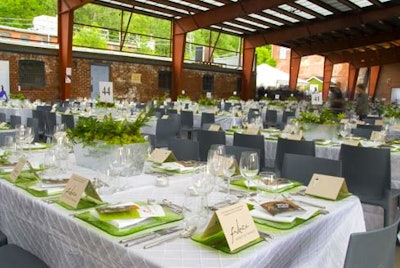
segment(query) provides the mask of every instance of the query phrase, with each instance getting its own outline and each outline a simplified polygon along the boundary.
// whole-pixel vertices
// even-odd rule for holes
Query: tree
[[[256,48],[257,60],[257,65],[259,65],[263,63],[265,63],[271,66],[275,67],[276,65],[276,61],[272,56],[272,50],[271,52],[272,46],[270,45],[264,45],[266,46],[258,47]]]
[[[75,35],[74,33],[73,41],[73,45],[88,47],[95,48],[101,48],[106,49],[107,47],[107,41],[101,33],[99,29],[98,28],[88,27],[82,27]]]
[[[0,0],[0,24],[12,27],[17,27],[26,29],[32,27],[32,19],[37,16],[43,15],[56,16],[57,12],[57,1],[53,0],[29,0],[29,2],[25,0]]]

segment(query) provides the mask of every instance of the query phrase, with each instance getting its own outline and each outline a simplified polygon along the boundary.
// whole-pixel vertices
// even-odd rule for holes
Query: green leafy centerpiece
[[[306,140],[317,140],[322,139],[333,140],[337,137],[337,133],[340,120],[346,116],[342,114],[335,115],[331,110],[325,108],[320,111],[315,111],[313,112],[309,111],[305,111],[301,113],[300,118],[297,118],[295,121],[299,123],[303,132],[303,135]]]
[[[74,144],[74,151],[77,164],[86,167],[96,170],[103,170],[107,169],[112,161],[111,157],[119,150],[123,149],[130,152],[128,162],[122,175],[127,176],[136,175],[141,173],[148,152],[149,144],[145,137],[142,136],[140,129],[149,121],[152,110],[146,111],[142,110],[135,121],[121,120],[116,120],[110,114],[101,119],[91,117],[79,119],[74,129],[67,129],[67,135]]]

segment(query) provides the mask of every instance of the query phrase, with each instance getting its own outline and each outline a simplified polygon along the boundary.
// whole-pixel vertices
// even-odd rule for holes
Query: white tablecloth
[[[140,245],[127,248],[118,243],[121,238],[114,237],[70,215],[71,211],[66,210],[55,204],[48,204],[3,180],[0,180],[0,227],[8,236],[10,243],[15,243],[39,256],[52,267],[108,267],[255,267],[342,267],[350,233],[365,231],[362,208],[358,198],[353,196],[342,201],[317,200],[331,212],[327,215],[321,215],[291,230],[283,231],[271,230],[272,240],[260,243],[237,254],[227,254],[208,248],[188,239],[177,239],[149,249],[142,249]],[[131,189],[108,196],[103,196],[104,200],[110,202],[133,200],[146,200],[150,198],[160,201],[164,197],[178,204],[182,204],[184,197],[183,193],[190,181],[190,176],[178,175],[170,178],[170,187],[154,187],[155,175],[141,175],[122,180],[131,185]],[[100,175],[95,172],[74,165],[73,161],[69,164],[73,171],[89,178]],[[221,200],[225,194],[214,192],[210,197],[210,203]],[[35,152],[33,156],[35,161],[41,162],[42,156]]]

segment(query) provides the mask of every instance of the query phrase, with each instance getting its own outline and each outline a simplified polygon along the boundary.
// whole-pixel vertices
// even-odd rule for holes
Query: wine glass
[[[225,198],[225,199],[230,200],[232,199],[232,197],[230,193],[230,186],[231,178],[235,173],[237,164],[236,159],[234,155],[225,155],[224,158],[223,163],[224,161],[223,168],[223,174],[227,181],[227,194]]]
[[[248,191],[250,191],[250,186],[251,180],[255,178],[259,171],[259,157],[257,152],[247,151],[243,151],[240,158],[240,162],[239,166],[241,175],[246,178]]]
[[[111,154],[111,158],[109,166],[109,173],[112,178],[114,178],[118,190],[122,190],[125,186],[122,186],[120,180],[117,178],[121,177],[127,168],[129,164],[129,159],[126,149],[122,146],[120,147],[119,147]]]
[[[222,158],[225,154],[225,147],[224,145],[220,145],[214,144],[213,146],[212,144],[208,152],[207,163],[207,167],[208,173],[215,177],[216,183],[214,184],[218,185],[219,184],[218,179],[219,177],[222,173],[222,161],[221,163]]]
[[[212,191],[214,187],[215,183],[215,177],[210,175],[208,172],[206,167],[198,167],[194,172],[192,176],[192,186],[197,194],[201,197],[201,200],[203,208],[206,209],[208,206],[208,196]]]

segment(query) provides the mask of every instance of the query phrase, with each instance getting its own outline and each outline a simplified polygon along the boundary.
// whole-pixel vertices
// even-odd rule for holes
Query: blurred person
[[[330,109],[336,114],[338,114],[344,112],[345,102],[342,92],[339,87],[333,87],[331,88],[330,89]]]
[[[358,84],[356,87],[356,91],[357,95],[356,100],[356,104],[355,111],[359,117],[360,120],[362,120],[367,117],[367,116],[369,112],[369,104],[368,95],[366,94],[364,86],[362,84]]]

